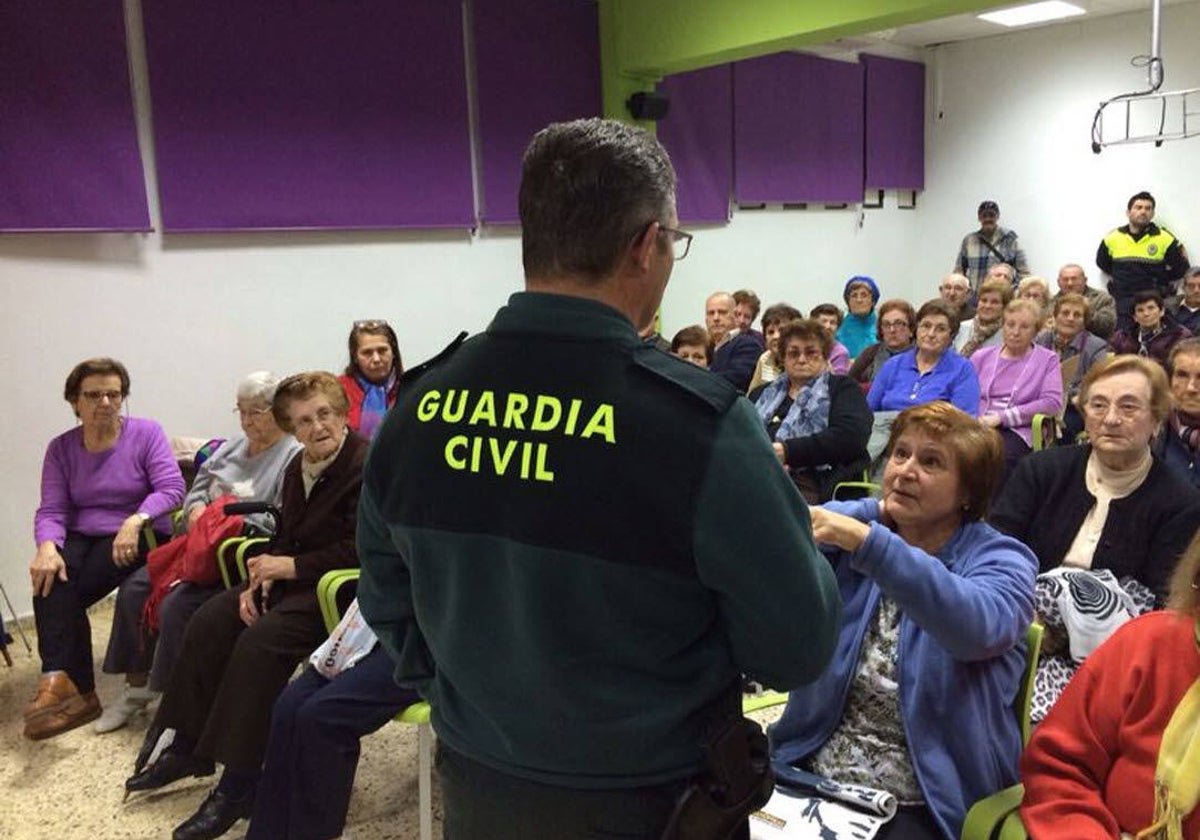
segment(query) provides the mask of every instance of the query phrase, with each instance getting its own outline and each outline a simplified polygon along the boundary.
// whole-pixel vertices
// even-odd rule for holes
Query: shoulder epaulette
[[[416,380],[454,354],[462,345],[468,336],[468,331],[461,331],[455,339],[435,356],[413,367],[406,369],[399,379],[399,384],[408,384]]]
[[[643,346],[634,351],[633,359],[638,366],[661,379],[699,399],[717,413],[722,414],[729,409],[740,393],[724,378],[649,346]]]

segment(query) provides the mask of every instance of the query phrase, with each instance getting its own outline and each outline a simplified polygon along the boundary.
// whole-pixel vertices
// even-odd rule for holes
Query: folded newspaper
[[[883,825],[895,816],[898,803],[892,794],[863,786],[841,783],[780,763],[772,763],[776,778],[776,788],[771,798],[762,809],[750,815],[751,840],[872,840]]]

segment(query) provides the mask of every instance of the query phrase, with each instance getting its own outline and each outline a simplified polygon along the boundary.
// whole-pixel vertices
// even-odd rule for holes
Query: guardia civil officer
[[[739,715],[741,673],[781,690],[815,679],[832,655],[841,605],[829,565],[815,549],[806,507],[776,460],[753,407],[723,379],[642,343],[637,331],[651,323],[676,260],[685,257],[691,237],[677,229],[674,171],[664,150],[650,134],[618,122],[591,119],[549,126],[534,137],[525,155],[519,199],[526,292],[514,294],[486,330],[405,376],[397,403],[378,433],[366,470],[359,514],[360,608],[397,664],[397,681],[415,687],[432,705],[447,836],[454,839],[660,837],[682,791],[706,769],[703,747]]]

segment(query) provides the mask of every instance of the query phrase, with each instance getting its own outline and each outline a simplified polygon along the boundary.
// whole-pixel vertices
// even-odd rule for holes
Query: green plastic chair
[[[432,840],[432,764],[433,736],[430,720],[431,707],[427,702],[421,701],[407,707],[392,719],[396,722],[417,726],[418,740],[419,831],[421,840]],[[328,632],[332,632],[352,598],[352,588],[356,587],[361,570],[354,568],[333,570],[324,574],[317,583],[317,594],[323,620]]]
[[[1027,836],[1019,814],[1019,809],[1024,793],[1024,786],[1018,783],[975,803],[967,813],[961,835],[962,840],[1026,840]],[[1028,743],[1031,732],[1030,711],[1036,675],[1044,633],[1043,626],[1035,622],[1027,630],[1026,666],[1014,704],[1024,743]]]
[[[217,555],[218,566],[224,587],[230,589],[246,581],[248,577],[246,562],[252,554],[248,554],[251,550],[269,543],[270,537],[256,537],[236,536],[222,541],[218,546]],[[261,553],[255,550],[254,554]]]
[[[1032,421],[1032,451],[1040,451],[1056,444],[1058,436],[1058,420],[1056,416],[1045,414],[1035,414]]]

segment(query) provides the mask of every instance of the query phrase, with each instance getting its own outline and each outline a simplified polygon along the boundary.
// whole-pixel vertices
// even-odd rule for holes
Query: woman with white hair
[[[103,667],[105,673],[125,673],[127,683],[120,699],[106,706],[94,729],[100,734],[120,728],[162,692],[180,651],[186,624],[197,608],[222,588],[184,582],[172,588],[158,606],[158,636],[147,633],[143,623],[143,612],[152,587],[147,566],[127,578],[118,591],[112,631]],[[244,434],[225,441],[200,468],[182,506],[184,529],[191,529],[210,503],[224,495],[279,504],[284,468],[301,446],[277,425],[270,406],[281,378],[268,371],[256,371],[246,376],[237,386],[235,411]]]

